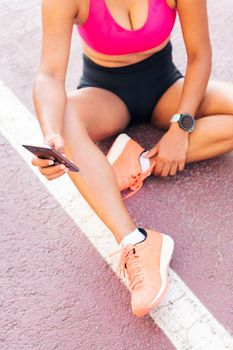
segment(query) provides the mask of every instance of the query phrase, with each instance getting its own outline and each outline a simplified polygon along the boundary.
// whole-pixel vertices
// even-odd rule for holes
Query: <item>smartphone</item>
[[[79,172],[80,170],[75,164],[70,161],[59,152],[57,151],[49,145],[41,146],[30,145],[26,145],[22,144],[22,146],[35,155],[39,158],[44,159],[53,159],[54,161],[54,165],[60,164],[64,164],[70,171]]]

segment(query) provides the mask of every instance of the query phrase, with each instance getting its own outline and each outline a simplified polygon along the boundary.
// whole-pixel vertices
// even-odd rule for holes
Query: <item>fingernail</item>
[[[148,154],[149,151],[145,151],[143,154],[143,157],[147,156],[145,155]]]
[[[65,165],[63,163],[60,167],[60,169],[65,169]]]
[[[52,161],[51,159],[49,162],[49,165],[53,165],[54,163],[53,159]]]
[[[65,173],[69,172],[69,170],[67,167],[65,170],[64,168],[64,172],[67,172]]]

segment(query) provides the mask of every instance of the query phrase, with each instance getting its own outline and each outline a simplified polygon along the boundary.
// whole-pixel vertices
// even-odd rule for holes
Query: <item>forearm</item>
[[[200,103],[204,96],[210,76],[212,63],[211,60],[211,53],[205,55],[205,57],[198,57],[188,60],[184,82],[182,94],[180,102],[176,113],[189,113],[195,116]]]
[[[67,101],[67,98],[64,83],[60,80],[48,75],[42,74],[38,74],[34,82],[33,91],[33,97],[36,114],[44,137],[47,135],[54,133],[61,134],[62,132],[64,115]]]

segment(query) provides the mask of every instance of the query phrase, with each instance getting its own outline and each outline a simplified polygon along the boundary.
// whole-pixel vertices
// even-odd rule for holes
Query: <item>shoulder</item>
[[[70,1],[64,0],[43,0],[41,1],[42,9],[46,12],[52,11],[55,13],[53,14],[58,14],[62,13],[66,15],[69,14],[67,15],[75,16],[78,12],[81,5],[81,0],[68,0]]]

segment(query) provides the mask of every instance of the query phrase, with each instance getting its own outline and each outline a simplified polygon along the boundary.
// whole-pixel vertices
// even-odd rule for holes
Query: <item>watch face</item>
[[[183,114],[180,120],[181,127],[186,130],[187,130],[187,131],[192,129],[194,125],[194,119],[191,115],[187,114]]]

